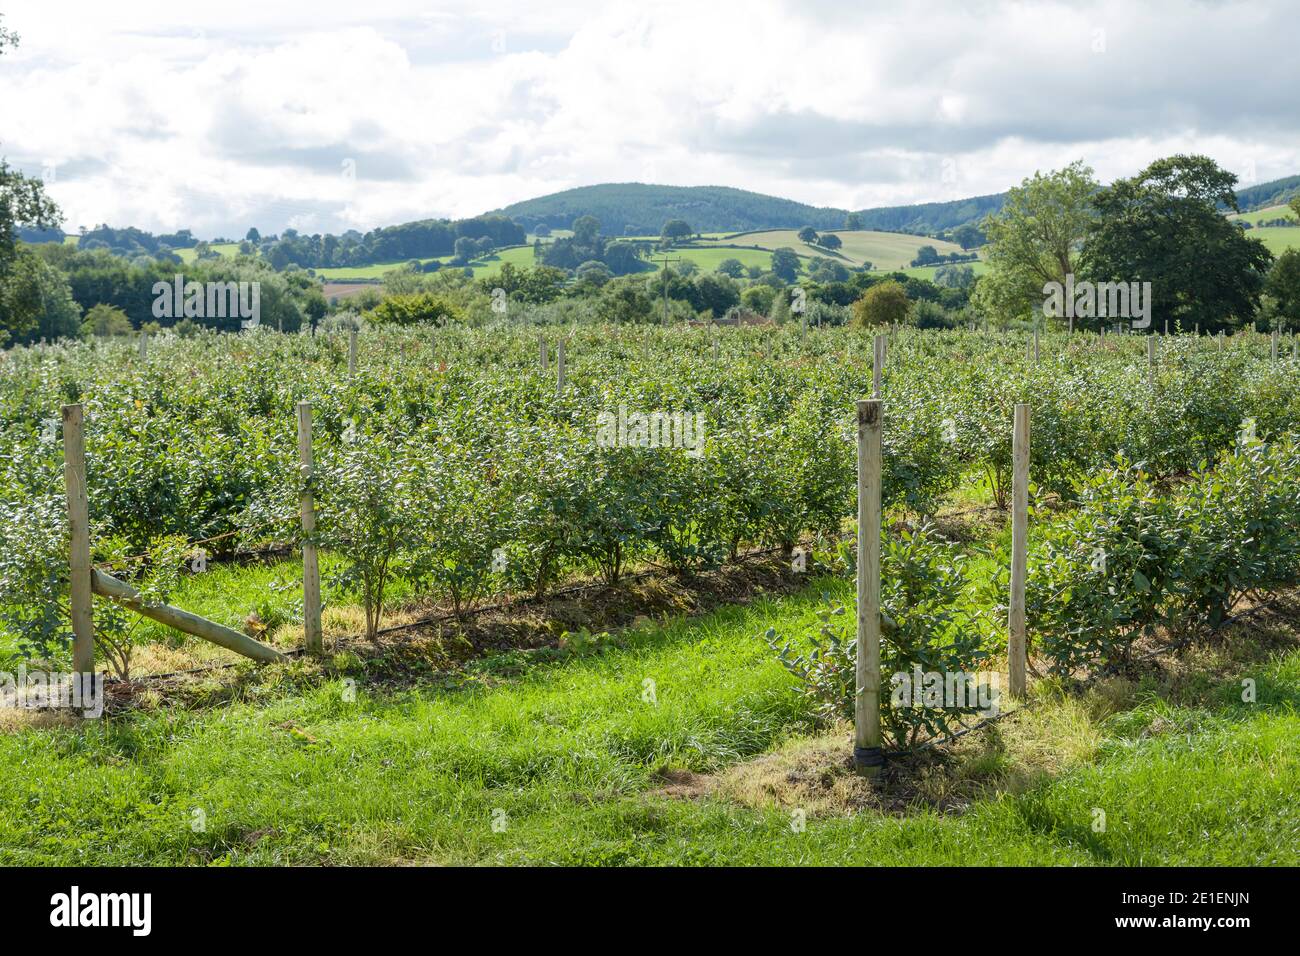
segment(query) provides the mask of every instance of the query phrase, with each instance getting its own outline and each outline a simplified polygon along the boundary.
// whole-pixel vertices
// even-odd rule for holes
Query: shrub
[[[463,323],[466,316],[461,307],[444,296],[426,292],[389,296],[364,315],[365,320],[378,324],[408,325],[427,324],[442,326]]]
[[[862,328],[891,325],[905,322],[910,308],[910,302],[903,286],[895,280],[887,280],[872,286],[860,299],[853,303],[853,319],[851,324],[855,327]]]

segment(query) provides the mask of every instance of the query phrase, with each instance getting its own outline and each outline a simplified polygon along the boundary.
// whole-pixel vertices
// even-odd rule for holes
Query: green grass
[[[754,266],[764,271],[770,270],[772,258],[771,252],[751,249],[727,248],[677,247],[664,254],[670,259],[685,259],[693,262],[704,272],[713,272],[725,260],[736,259],[746,267]],[[655,253],[654,258],[661,258],[661,253]]]
[[[507,261],[523,269],[535,263],[531,244],[503,249],[486,258],[474,260],[470,263],[475,278],[495,275]],[[391,262],[355,267],[320,268],[315,270],[316,274],[331,282],[344,282],[354,279],[381,279],[385,273],[404,267],[409,260]],[[448,268],[453,256],[445,256],[419,260],[423,263],[438,261]]]
[[[1282,204],[1268,207],[1250,212],[1232,215],[1228,218],[1243,220],[1255,225],[1262,221],[1282,218],[1296,220],[1296,215],[1288,205]]]
[[[372,693],[360,677],[356,702],[346,702],[342,681],[303,685],[300,664],[264,671],[240,703],[204,711],[168,709],[70,728],[0,734],[0,863],[366,863],[370,862],[644,864],[1199,864],[1300,862],[1300,717],[1300,653],[1248,670],[1259,681],[1259,703],[1241,704],[1232,678],[1188,698],[1136,688],[1128,705],[1109,715],[1088,718],[1074,697],[1045,698],[1038,710],[1004,723],[952,770],[997,781],[1014,776],[1027,739],[1082,755],[1036,772],[1020,787],[994,787],[957,815],[928,810],[810,814],[805,832],[792,831],[789,810],[717,794],[687,801],[658,795],[661,769],[719,772],[774,748],[796,745],[808,722],[787,677],[757,636],[769,625],[789,634],[811,625],[822,588],[848,599],[848,583],[822,580],[798,596],[643,630],[601,655],[537,665],[518,653],[484,663],[463,687]],[[1108,815],[1104,834],[1092,830],[1094,807]],[[643,700],[647,677],[655,682],[656,703]],[[207,828],[195,833],[196,810],[203,813]]]
[[[907,267],[922,245],[932,245],[941,254],[963,251],[957,244],[907,234],[872,231],[833,231],[844,243],[839,250],[833,251],[807,244],[798,239],[797,230],[772,230],[728,236],[718,240],[718,244],[756,246],[768,251],[787,246],[803,257],[822,256],[841,259],[847,267],[857,267],[865,261],[872,262],[874,269],[888,271]],[[707,241],[700,244],[707,247]]]
[[[1262,240],[1267,248],[1276,256],[1291,248],[1300,248],[1300,228],[1294,227],[1259,227],[1248,231],[1245,235]]]
[[[911,277],[933,280],[936,271],[943,266],[926,266],[922,267],[910,267],[898,270]],[[958,267],[965,266],[972,266],[975,276],[983,275],[989,271],[989,265],[980,259],[973,262],[953,264]]]
[[[239,254],[239,243],[218,243],[210,245],[210,249],[223,257],[232,258]],[[192,248],[174,250],[184,263],[188,264],[194,262],[196,257],[196,250]]]

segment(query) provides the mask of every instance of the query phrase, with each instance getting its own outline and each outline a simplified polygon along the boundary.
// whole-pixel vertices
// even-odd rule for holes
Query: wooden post
[[[562,340],[557,343],[557,377],[556,394],[557,398],[562,396],[564,391],[566,380],[566,343]]]
[[[1147,351],[1149,375],[1149,381],[1154,388],[1156,378],[1157,344],[1155,335],[1147,335]]]
[[[1067,330],[1068,334],[1072,335],[1073,331],[1073,315],[1068,317]]]
[[[886,356],[887,341],[885,334],[878,334],[874,336],[873,371],[873,398],[880,398],[883,372]]]
[[[349,378],[355,377],[357,365],[358,339],[358,334],[356,329],[349,329],[348,374]]]
[[[1276,362],[1279,354],[1279,331],[1275,328],[1272,332],[1271,345],[1271,357],[1272,361]]]
[[[96,569],[92,569],[91,580],[94,593],[116,601],[134,612],[185,633],[196,636],[256,660],[270,662],[283,660],[284,656],[273,648],[230,628],[166,604],[148,602],[134,587]]]
[[[91,579],[91,557],[84,441],[84,407],[79,404],[62,406],[62,418],[65,455],[64,470],[70,538],[70,591],[71,621],[74,635],[73,670],[78,673],[94,673],[94,655],[93,601]]]
[[[303,402],[297,405],[298,419],[298,441],[301,479],[303,485],[300,495],[301,522],[304,538],[302,547],[303,563],[304,625],[306,649],[314,654],[323,652],[323,633],[321,615],[321,589],[317,545],[311,540],[316,528],[313,494],[311,487],[314,468],[312,442],[312,406]]]
[[[719,356],[719,337],[717,331],[715,330],[713,335],[712,348],[713,360],[715,364],[718,362]]]
[[[880,722],[880,649],[881,615],[880,599],[881,505],[881,454],[882,404],[880,400],[860,400],[857,404],[858,441],[858,532],[856,652],[855,671],[855,732],[854,765],[859,774],[876,777],[883,763]]]
[[[1032,357],[1034,363],[1038,363],[1040,358],[1040,352],[1039,333],[1037,329],[1033,330],[1032,349]]]
[[[1011,573],[1009,604],[1009,640],[1008,649],[1009,691],[1014,698],[1024,696],[1026,688],[1027,651],[1025,605],[1030,435],[1030,414],[1028,404],[1019,403],[1015,404],[1013,439],[1012,540]]]
[[[547,345],[544,336],[539,335],[539,354],[540,368],[544,371],[548,366],[548,356]]]
[[[139,334],[138,344],[139,358],[143,361],[147,361],[148,351],[148,333],[142,330]]]

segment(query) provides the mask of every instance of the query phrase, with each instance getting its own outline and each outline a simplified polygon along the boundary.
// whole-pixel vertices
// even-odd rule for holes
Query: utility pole
[[[680,257],[675,259],[670,258],[666,257],[659,260],[651,260],[662,263],[664,267],[662,271],[663,277],[664,301],[664,316],[663,323],[666,327],[669,322],[668,287],[667,266],[669,262],[679,262],[683,260]]]

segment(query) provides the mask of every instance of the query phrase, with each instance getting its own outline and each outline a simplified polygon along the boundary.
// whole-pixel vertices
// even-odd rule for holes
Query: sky
[[[338,232],[433,217],[465,217],[568,188],[604,182],[732,186],[825,206],[858,209],[998,193],[1029,175],[1083,158],[1105,183],[1172,152],[1204,152],[1249,184],[1300,173],[1300,55],[1296,3],[1159,0],[1152,2],[828,2],[821,0],[639,2],[279,2],[228,0],[206,5],[134,0],[129,3],[0,0],[0,23],[22,39],[0,57],[0,158],[45,180],[70,232],[98,224],[241,238],[251,225],[263,231]]]

